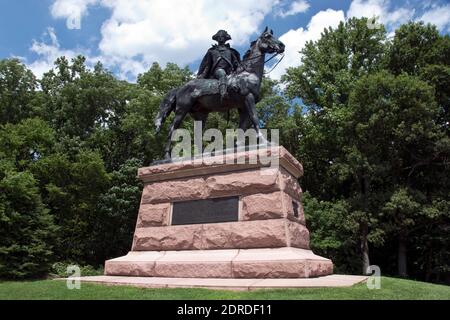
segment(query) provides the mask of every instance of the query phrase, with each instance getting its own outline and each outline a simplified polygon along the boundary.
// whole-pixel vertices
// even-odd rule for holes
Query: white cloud
[[[54,67],[54,62],[58,57],[64,56],[69,60],[75,57],[80,54],[87,56],[89,56],[89,52],[85,50],[67,50],[61,49],[60,45],[57,38],[56,34],[53,28],[48,28],[45,36],[49,38],[50,41],[44,42],[46,41],[39,42],[33,39],[33,43],[30,49],[33,52],[38,55],[37,59],[31,63],[28,64],[28,68],[30,68],[36,76],[38,78],[42,78],[43,74],[48,71]],[[87,62],[91,63],[94,62],[90,60]]]
[[[257,2],[250,0],[230,0],[226,1],[206,0],[179,1],[153,0],[130,1],[126,0],[104,0],[103,4],[109,6],[112,10],[112,17],[102,25],[102,39],[99,46],[101,53],[107,60],[120,66],[121,71],[135,76],[139,69],[143,69],[135,63],[139,62],[143,68],[157,60],[161,65],[171,61],[181,65],[188,64],[200,58],[213,42],[212,36],[218,29],[224,29],[228,31],[233,39],[231,43],[235,45],[249,44],[250,36],[260,30],[260,25],[264,18],[279,0],[261,0]]]
[[[448,4],[444,6],[437,6],[433,7],[424,13],[419,19],[419,20],[436,25],[439,30],[444,31],[450,32],[450,5]]]
[[[62,18],[66,19],[66,24],[68,29],[81,29],[81,18],[87,14],[88,6],[96,4],[99,0],[56,0],[51,7],[51,13],[54,18]]]
[[[150,64],[156,61],[163,65],[169,62],[185,65],[200,59],[213,42],[212,36],[218,29],[224,29],[228,31],[233,39],[231,43],[235,45],[248,44],[251,36],[256,32],[261,31],[261,24],[265,16],[271,12],[275,6],[279,4],[279,0],[261,0],[257,2],[250,0],[230,0],[226,1],[206,0],[177,1],[159,0],[141,0],[137,1],[123,0],[55,0],[52,9],[53,16],[59,18],[77,19],[86,14],[89,5],[97,4],[109,8],[112,13],[110,18],[104,22],[101,31],[102,38],[99,45],[100,54],[106,66],[118,66],[122,75],[131,78],[148,68]]]
[[[388,25],[388,30],[392,30],[400,24],[406,22],[412,18],[414,14],[414,9],[398,8],[392,11],[389,10],[390,0],[353,0],[348,11],[346,17],[343,11],[338,11],[330,9],[319,12],[312,17],[306,29],[301,28],[294,30],[293,28],[279,38],[286,46],[286,53],[283,60],[276,69],[272,72],[270,76],[275,79],[279,79],[285,72],[286,68],[300,65],[301,61],[301,56],[299,53],[304,47],[306,43],[311,40],[314,41],[320,38],[321,32],[328,27],[337,27],[340,21],[344,21],[349,18],[354,17],[379,17],[381,23]]]
[[[279,38],[286,46],[285,57],[277,67],[270,75],[271,78],[278,79],[285,73],[286,68],[300,65],[301,61],[301,57],[300,52],[308,41],[314,41],[320,38],[321,33],[328,27],[337,27],[341,21],[345,21],[344,11],[339,10],[339,11],[328,9],[327,10],[318,12],[317,14],[312,17],[306,29],[300,28],[295,30],[291,29]]]
[[[309,9],[309,2],[305,0],[286,1],[276,0],[230,0],[226,1],[206,0],[176,1],[160,0],[54,0],[51,10],[53,17],[67,19],[68,28],[74,28],[88,12],[90,6],[100,5],[111,10],[111,16],[103,23],[99,45],[99,57],[88,61],[101,60],[107,67],[115,69],[121,78],[132,80],[140,73],[145,72],[155,60],[164,66],[167,62],[174,62],[182,66],[200,59],[213,42],[211,35],[219,29],[226,29],[232,37],[231,45],[248,45],[252,37],[261,31],[264,18],[269,14],[284,17],[304,12]],[[319,12],[312,17],[306,28],[292,29],[279,38],[286,44],[286,57],[270,75],[278,80],[287,67],[298,66],[301,58],[299,53],[308,40],[317,40],[325,27],[336,27],[340,21],[353,17],[372,17],[377,16],[392,34],[396,27],[414,18],[415,10],[407,6],[408,2],[402,7],[393,7],[393,2],[389,0],[353,0],[345,16],[344,12],[330,9]],[[48,67],[52,66],[54,58],[62,54],[74,57],[75,51],[61,49],[55,36],[49,43],[34,42],[32,50],[40,55],[40,59],[32,64],[39,75]],[[432,5],[425,8],[426,12],[420,19],[436,24],[442,30],[447,27],[450,31],[450,5],[440,6]]]
[[[400,24],[405,23],[413,18],[415,11],[414,9],[402,7],[396,8],[392,10],[390,8],[391,4],[390,0],[353,0],[347,13],[347,18],[358,17],[356,18],[365,17],[370,18],[377,17],[380,23],[384,24],[387,27],[388,31],[392,31],[400,25]]]
[[[309,9],[310,5],[306,0],[296,0],[298,1],[293,1],[287,9],[280,9],[277,13],[278,16],[283,17],[294,15],[305,12]]]

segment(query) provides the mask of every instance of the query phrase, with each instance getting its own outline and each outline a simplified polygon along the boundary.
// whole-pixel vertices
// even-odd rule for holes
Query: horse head
[[[270,32],[267,26],[256,42],[256,44],[259,48],[262,53],[267,53],[272,54],[274,53],[281,54],[283,53],[285,49],[285,45],[279,40],[275,37],[273,36],[273,32],[271,29]]]

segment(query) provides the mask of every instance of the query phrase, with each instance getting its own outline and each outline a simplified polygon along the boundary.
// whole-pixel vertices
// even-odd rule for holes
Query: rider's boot
[[[227,93],[227,88],[226,79],[222,79],[224,80],[223,83],[221,78],[219,85],[219,90],[221,101],[223,100]]]
[[[226,95],[227,93],[227,77],[226,72],[222,69],[217,69],[215,73],[216,77],[219,81],[219,90],[221,102]]]

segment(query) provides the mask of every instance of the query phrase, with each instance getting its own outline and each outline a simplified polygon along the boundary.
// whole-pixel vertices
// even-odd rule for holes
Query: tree
[[[320,39],[315,42],[308,42],[302,52],[302,64],[298,67],[289,69],[283,80],[287,83],[286,92],[290,98],[301,98],[307,108],[307,115],[303,121],[304,129],[301,135],[300,149],[301,159],[305,167],[304,185],[306,190],[310,190],[312,194],[324,200],[351,199],[353,217],[358,223],[363,272],[365,273],[369,264],[368,243],[370,224],[375,221],[371,216],[370,199],[371,182],[369,179],[372,173],[368,167],[364,167],[364,159],[352,146],[348,146],[348,137],[345,131],[350,113],[348,101],[356,80],[363,76],[381,69],[386,49],[384,44],[386,37],[384,28],[376,29],[367,29],[367,19],[352,19],[342,23],[335,29],[329,28],[324,30]],[[347,166],[349,160],[356,164],[358,169]]]
[[[41,81],[42,91],[39,97],[41,106],[40,115],[61,135],[66,135],[70,137],[79,137],[83,140],[87,140],[95,130],[99,130],[118,121],[123,113],[126,105],[128,84],[119,81],[99,63],[95,67],[93,71],[88,70],[85,65],[85,58],[80,56],[72,60],[72,65],[63,57],[57,59],[55,63],[56,69],[45,73]]]
[[[132,237],[134,232],[143,186],[136,176],[138,168],[142,166],[141,162],[136,159],[129,159],[118,170],[111,173],[109,189],[100,196],[97,205],[97,212],[94,223],[94,236],[91,245],[95,253],[96,263],[101,264],[107,259],[113,258],[122,255],[130,250],[132,243]]]
[[[312,230],[310,244],[313,251],[317,254],[332,258],[335,268],[334,273],[357,273],[359,270],[360,253],[358,249],[358,223],[352,219],[350,211],[350,206],[345,200],[333,201],[323,201],[311,196],[310,192],[305,192],[302,197],[306,220],[307,225],[309,230]]]
[[[44,207],[41,200],[35,179],[30,172],[16,172],[10,168],[7,172],[3,166],[0,170],[0,278],[14,278],[37,277],[45,275],[48,271],[53,258],[52,246],[54,242],[54,233],[56,229],[53,223],[52,218]]]
[[[396,31],[393,41],[388,50],[387,68],[393,73],[397,75],[401,73],[417,76],[426,81],[435,88],[435,93],[436,101],[441,109],[440,112],[439,122],[449,131],[449,122],[448,124],[450,100],[448,87],[450,87],[450,35],[440,35],[435,25],[428,24],[426,25],[422,22],[410,22],[399,27]]]
[[[95,241],[95,222],[98,214],[97,207],[100,196],[107,190],[110,178],[105,169],[103,161],[97,152],[81,149],[73,156],[67,154],[55,153],[40,160],[31,169],[35,177],[39,178],[39,184],[42,194],[43,201],[55,219],[55,223],[60,227],[57,235],[58,241],[55,247],[55,255],[59,261],[75,261],[81,264],[96,263],[96,259],[94,249],[92,245]]]
[[[24,65],[17,59],[8,59],[4,60],[0,60],[0,124],[13,123],[17,123],[24,119],[33,115],[33,101],[37,84],[36,78],[30,70],[26,69]]]
[[[35,277],[45,275],[48,270],[53,259],[53,246],[55,242],[55,233],[57,229],[53,222],[53,218],[42,202],[37,181],[29,170],[30,166],[42,157],[47,155],[54,141],[53,131],[41,120],[33,119],[28,119],[14,125],[10,123],[0,127],[0,277],[16,278]]]

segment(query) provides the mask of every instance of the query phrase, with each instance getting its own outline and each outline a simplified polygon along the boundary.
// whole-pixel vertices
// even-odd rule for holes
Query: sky
[[[230,44],[243,54],[248,48],[251,41],[256,39],[267,25],[286,46],[285,58],[269,76],[278,80],[288,67],[298,66],[301,62],[299,52],[307,41],[318,39],[324,28],[337,26],[340,22],[352,17],[377,17],[379,22],[384,24],[391,36],[399,25],[412,20],[435,24],[441,33],[450,34],[450,0],[248,0],[0,0],[0,58],[20,58],[39,78],[53,67],[53,63],[59,55],[72,58],[80,54],[86,56],[88,66],[92,67],[99,60],[119,78],[134,82],[139,74],[145,72],[154,61],[164,66],[169,62],[177,63],[181,67],[187,66],[195,73],[204,54],[214,42],[211,38],[219,29],[226,29],[232,37]]]

